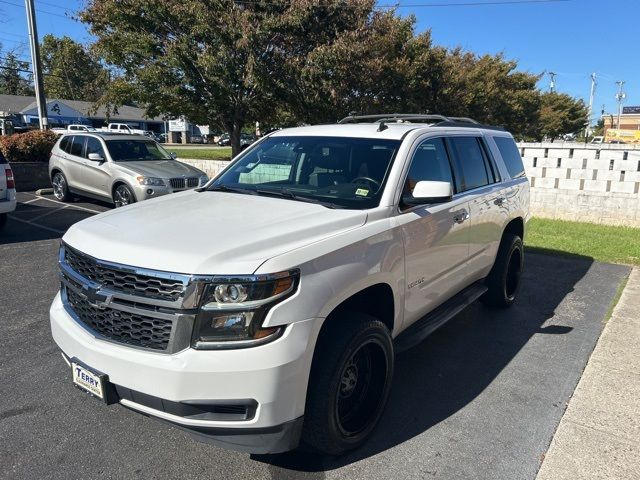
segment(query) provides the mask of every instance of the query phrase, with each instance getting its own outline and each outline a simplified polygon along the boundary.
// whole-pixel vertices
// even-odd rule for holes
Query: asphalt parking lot
[[[57,289],[56,260],[59,239],[70,224],[111,207],[97,202],[79,201],[67,205],[21,192],[18,206],[0,237],[0,478],[132,478],[293,479],[382,478],[497,479],[534,479],[568,401],[601,332],[606,314],[618,287],[629,272],[629,267],[596,263],[587,258],[570,258],[528,253],[522,294],[516,305],[508,311],[492,311],[476,303],[415,348],[398,356],[392,395],[383,418],[370,443],[343,458],[322,458],[296,452],[282,455],[260,456],[233,452],[193,441],[186,433],[115,405],[107,407],[71,387],[71,375],[49,333],[48,306]]]

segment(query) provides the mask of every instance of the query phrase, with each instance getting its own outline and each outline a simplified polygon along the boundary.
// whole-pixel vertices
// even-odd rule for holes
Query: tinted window
[[[85,137],[83,136],[74,136],[71,145],[70,154],[76,156],[82,156]]]
[[[87,159],[90,153],[96,153],[100,155],[105,158],[104,150],[103,149],[100,140],[94,137],[87,137],[85,156]]]
[[[59,147],[59,148],[67,153],[69,153],[70,149],[70,144],[72,137],[66,136],[64,136],[60,142]]]
[[[0,154],[0,164],[6,164],[7,162],[5,158],[2,153],[1,151]]]
[[[520,153],[513,139],[506,137],[493,137],[495,141],[506,166],[507,170],[512,178],[520,177],[525,175],[525,171]]]
[[[487,166],[479,143],[477,137],[451,137],[450,139],[453,151],[463,176],[462,182],[463,186],[463,190],[469,190],[490,184],[487,170]]]
[[[453,184],[453,180],[449,158],[442,138],[436,138],[427,140],[420,144],[416,150],[413,157],[405,185],[405,192],[408,193],[412,192],[417,182],[422,181],[445,181]]]

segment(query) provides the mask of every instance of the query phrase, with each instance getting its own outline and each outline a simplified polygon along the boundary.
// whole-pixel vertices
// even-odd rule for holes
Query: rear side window
[[[521,177],[525,175],[525,170],[520,153],[513,139],[506,137],[493,137],[503,159],[509,175],[513,178]]]
[[[72,155],[81,157],[83,153],[83,150],[85,138],[84,136],[74,136],[72,141],[70,154]]]
[[[4,164],[8,163],[3,155],[1,151],[0,152],[0,164]]]
[[[490,183],[487,163],[477,137],[450,137],[451,147],[457,163],[462,174],[462,190],[464,191],[473,189],[488,185]]]
[[[59,148],[67,153],[71,152],[70,151],[70,146],[72,138],[68,136],[64,136],[60,142],[59,147]]]
[[[405,184],[405,193],[411,193],[418,181],[445,181],[453,184],[453,179],[450,162],[444,142],[442,138],[435,138],[426,140],[419,145],[414,154]]]

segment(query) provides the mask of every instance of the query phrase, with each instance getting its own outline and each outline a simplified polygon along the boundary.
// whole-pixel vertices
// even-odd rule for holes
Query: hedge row
[[[9,162],[48,162],[51,151],[58,137],[54,132],[48,131],[33,130],[23,133],[19,133],[8,136],[0,136],[0,150]]]

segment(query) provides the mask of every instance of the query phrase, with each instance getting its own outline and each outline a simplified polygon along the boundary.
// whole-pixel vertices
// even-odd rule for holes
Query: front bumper
[[[298,442],[314,345],[321,323],[317,318],[291,324],[279,339],[267,344],[248,349],[208,351],[188,349],[169,355],[142,350],[98,339],[76,321],[63,304],[58,293],[50,309],[51,330],[54,339],[67,358],[76,358],[90,367],[108,375],[110,382],[124,391],[131,390],[131,394],[119,394],[117,398],[121,405],[187,429],[198,436],[231,448],[260,453],[274,453],[295,448]],[[235,404],[248,401],[255,403],[255,410],[245,419],[228,419],[209,415],[193,414],[174,408],[172,404],[201,405],[220,403]]]

